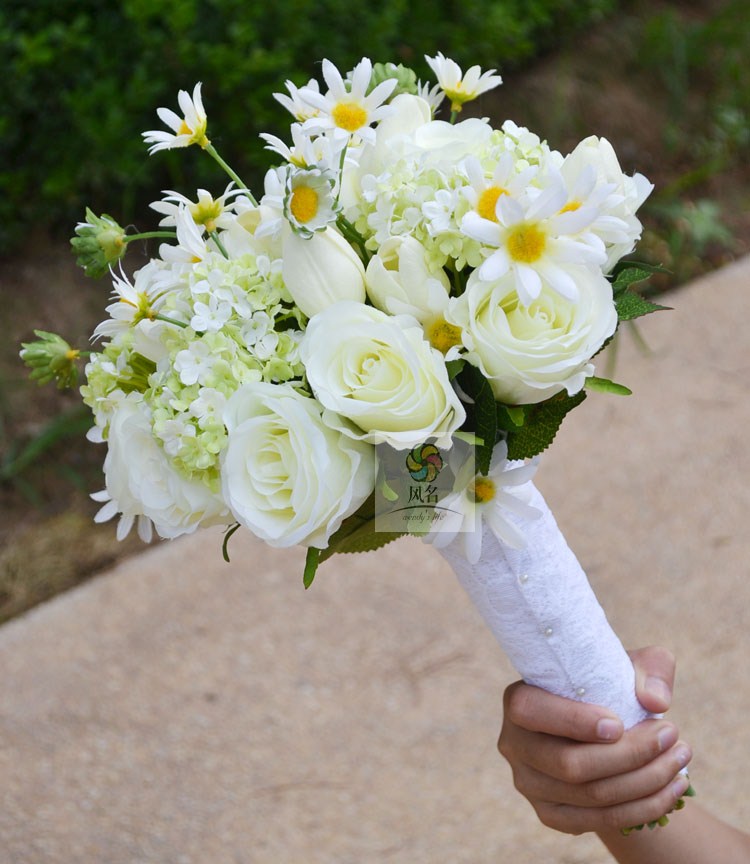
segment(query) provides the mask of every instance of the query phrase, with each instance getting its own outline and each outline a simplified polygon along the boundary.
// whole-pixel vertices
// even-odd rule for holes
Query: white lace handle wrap
[[[527,542],[525,548],[516,550],[498,541],[485,524],[482,542],[482,555],[474,566],[464,556],[461,535],[440,552],[449,563],[518,673],[526,682],[558,695],[607,707],[617,713],[627,729],[651,716],[636,699],[633,666],[620,641],[612,629],[577,559],[568,546],[541,494],[532,486],[529,503],[543,513],[539,519],[520,521],[510,516],[523,532]]]

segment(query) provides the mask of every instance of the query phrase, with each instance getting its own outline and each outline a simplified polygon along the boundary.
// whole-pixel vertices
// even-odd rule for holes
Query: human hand
[[[664,719],[650,719],[625,732],[619,718],[608,709],[558,697],[519,681],[507,687],[504,697],[504,720],[497,748],[512,767],[515,787],[531,802],[542,824],[568,834],[619,829],[656,820],[671,810],[690,785],[687,776],[678,772],[692,759],[690,747],[680,740],[676,725]],[[630,653],[636,672],[636,692],[641,705],[655,714],[670,708],[675,666],[673,655],[663,648],[644,648]]]

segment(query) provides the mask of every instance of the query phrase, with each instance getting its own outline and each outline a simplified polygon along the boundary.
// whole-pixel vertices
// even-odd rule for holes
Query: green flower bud
[[[400,64],[398,66],[390,62],[385,64],[379,63],[374,64],[369,90],[373,89],[379,84],[388,79],[396,79],[397,84],[390,97],[391,101],[398,94],[405,93],[416,95],[418,90],[416,73],[411,69]]]
[[[59,389],[73,387],[77,384],[78,371],[76,363],[80,353],[77,349],[73,349],[63,338],[56,334],[39,330],[35,330],[38,341],[27,343],[22,343],[22,350],[19,355],[23,361],[31,370],[30,377],[42,385],[55,380]]]
[[[97,278],[107,273],[110,266],[118,261],[124,256],[127,246],[125,230],[111,217],[105,214],[98,218],[88,207],[86,213],[87,222],[79,223],[75,230],[76,236],[71,239],[70,243],[77,256],[76,263],[84,269],[86,275]]]

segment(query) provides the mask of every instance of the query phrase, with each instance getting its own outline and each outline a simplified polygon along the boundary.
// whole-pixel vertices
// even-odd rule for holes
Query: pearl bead
[[[519,576],[519,581],[523,584],[524,584],[528,581],[529,577],[529,575],[527,574],[523,574]]]
[[[585,695],[586,691],[584,687],[579,687],[576,691],[577,696],[581,697]]]
[[[552,636],[554,630],[550,627],[546,627],[544,631],[544,636],[548,637]]]

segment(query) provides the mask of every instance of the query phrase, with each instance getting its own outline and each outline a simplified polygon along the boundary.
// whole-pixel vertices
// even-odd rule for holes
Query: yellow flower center
[[[482,218],[495,222],[497,222],[496,209],[497,202],[501,195],[509,194],[505,188],[498,186],[491,186],[483,191],[479,197],[477,207],[477,211]]]
[[[305,224],[314,218],[318,210],[319,202],[317,193],[313,188],[306,186],[299,186],[292,191],[290,206],[290,211],[298,223]]]
[[[189,144],[196,144],[205,149],[210,143],[206,134],[207,122],[201,122],[198,128],[193,129],[188,125],[187,121],[183,118],[179,129],[177,135],[186,135],[190,136]]]
[[[362,106],[355,102],[341,102],[336,105],[333,110],[331,116],[336,126],[343,129],[348,132],[353,133],[367,123],[367,112]]]
[[[445,355],[453,347],[461,344],[461,328],[449,323],[442,318],[440,318],[429,326],[426,334],[431,345]]]
[[[70,348],[65,354],[65,360],[72,361],[78,358],[81,350]]]
[[[560,213],[571,212],[576,211],[582,206],[580,201],[572,200],[565,205],[560,211]]]
[[[546,236],[536,225],[520,225],[512,230],[508,238],[508,250],[512,260],[523,263],[532,263],[538,260],[544,252],[546,244]]]
[[[474,479],[468,490],[470,495],[476,503],[487,503],[495,498],[496,488],[494,481],[487,477],[477,475]]]

